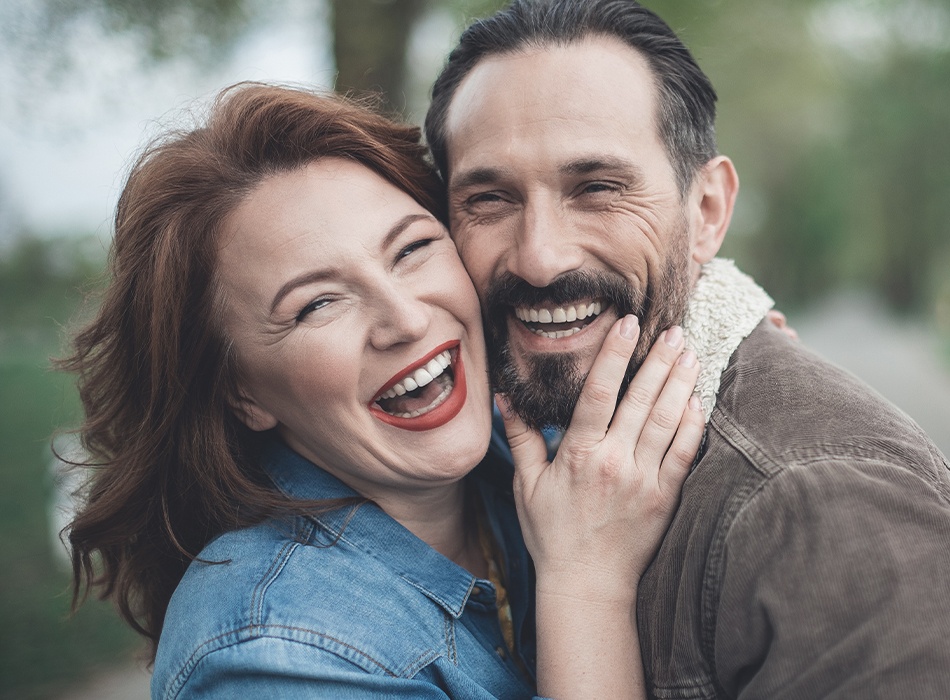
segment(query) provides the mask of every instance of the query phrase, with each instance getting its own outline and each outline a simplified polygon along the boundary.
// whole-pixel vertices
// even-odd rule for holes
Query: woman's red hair
[[[214,536],[299,507],[276,492],[255,464],[256,435],[236,419],[229,407],[236,394],[236,366],[219,322],[221,300],[214,282],[220,231],[229,214],[266,176],[328,157],[346,158],[371,168],[445,222],[443,186],[427,162],[418,129],[395,123],[354,102],[305,90],[257,84],[240,84],[224,90],[215,100],[205,123],[192,131],[168,133],[145,149],[131,171],[118,203],[110,262],[111,280],[96,318],[74,338],[74,352],[59,365],[76,374],[86,419],[80,430],[92,470],[84,505],[68,529],[73,561],[75,602],[92,590],[115,601],[124,620],[148,638],[154,655],[168,602],[189,563]]]

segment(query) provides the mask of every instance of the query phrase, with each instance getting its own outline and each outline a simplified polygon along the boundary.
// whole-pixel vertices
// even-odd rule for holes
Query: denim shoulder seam
[[[255,586],[251,596],[250,607],[250,621],[252,625],[260,625],[263,621],[263,609],[266,593],[270,586],[277,578],[294,552],[301,544],[293,539],[284,542],[277,554],[272,560],[268,569]]]

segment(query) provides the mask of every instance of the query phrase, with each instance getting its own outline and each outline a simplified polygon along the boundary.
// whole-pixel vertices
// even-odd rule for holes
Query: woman
[[[441,185],[424,160],[416,129],[400,126],[340,99],[277,87],[243,84],[221,94],[204,126],[160,140],[140,156],[119,199],[111,261],[112,280],[96,320],[78,336],[68,367],[78,373],[86,420],[82,435],[96,465],[85,507],[70,528],[77,593],[94,585],[116,601],[124,618],[157,648],[152,697],[530,697],[533,691],[535,592],[537,608],[539,691],[570,695],[578,686],[595,695],[641,697],[635,625],[631,613],[638,578],[668,521],[703,429],[702,413],[689,398],[697,369],[675,334],[657,344],[616,413],[614,398],[637,337],[636,318],[620,319],[611,330],[554,464],[546,463],[538,437],[507,416],[518,468],[515,484],[485,454],[490,436],[490,401],[477,297],[445,230]],[[536,585],[513,512],[516,499],[534,561]],[[653,402],[659,414],[683,415],[679,430],[649,419]]]

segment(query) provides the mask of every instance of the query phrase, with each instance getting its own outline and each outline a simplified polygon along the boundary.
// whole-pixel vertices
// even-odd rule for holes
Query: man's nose
[[[577,233],[567,219],[565,213],[551,202],[526,205],[516,237],[516,244],[508,260],[508,271],[519,277],[535,287],[546,287],[563,274],[581,268],[584,254],[578,244]]]
[[[378,350],[386,350],[402,343],[412,343],[424,338],[428,331],[432,320],[432,306],[412,287],[399,284],[391,284],[380,290],[372,302],[374,308],[372,316],[374,320],[370,335],[370,343]]]

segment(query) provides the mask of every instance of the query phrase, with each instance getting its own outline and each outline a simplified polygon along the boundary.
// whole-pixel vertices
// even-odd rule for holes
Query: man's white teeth
[[[523,322],[542,323],[562,323],[576,321],[599,315],[602,310],[602,303],[597,300],[588,304],[580,304],[564,307],[548,308],[515,307],[515,316]],[[575,332],[580,329],[570,329]]]
[[[545,331],[538,329],[532,329],[532,332],[537,335],[548,338],[553,338],[557,339],[570,336],[580,332],[581,328],[573,328],[563,331]]]
[[[444,372],[451,365],[451,356],[450,351],[446,350],[433,358],[422,367],[418,368],[409,374],[403,379],[381,395],[379,399],[389,399],[404,395],[407,393],[427,385]]]

